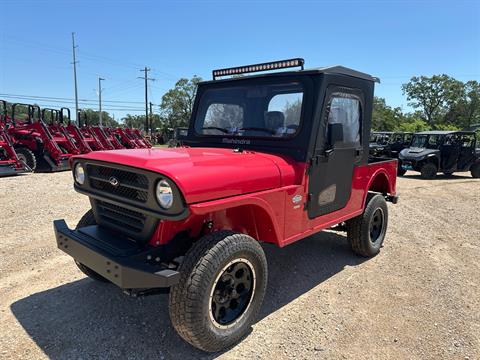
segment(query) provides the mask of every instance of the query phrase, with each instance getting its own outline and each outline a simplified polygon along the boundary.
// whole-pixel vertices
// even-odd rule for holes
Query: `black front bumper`
[[[147,262],[145,252],[139,251],[137,245],[133,242],[97,225],[87,227],[76,230],[70,230],[64,220],[54,220],[54,226],[55,234],[58,248],[118,286],[123,289],[142,289],[168,287],[175,285],[179,280],[181,274],[177,271],[156,266]]]

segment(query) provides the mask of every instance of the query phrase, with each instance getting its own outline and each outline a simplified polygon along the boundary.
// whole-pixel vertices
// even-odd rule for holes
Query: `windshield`
[[[286,138],[295,136],[300,126],[301,115],[304,91],[302,85],[296,82],[279,84],[230,86],[226,88],[207,89],[202,95],[195,120],[195,132],[200,135],[221,136]]]
[[[411,147],[422,148],[433,149],[437,149],[441,143],[442,139],[441,135],[420,135],[416,134],[418,135],[414,135],[411,145]]]

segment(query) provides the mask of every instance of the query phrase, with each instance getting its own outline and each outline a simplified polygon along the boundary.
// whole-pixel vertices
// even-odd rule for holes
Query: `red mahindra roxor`
[[[385,237],[388,220],[387,200],[396,204],[397,160],[369,158],[369,142],[375,77],[340,66],[305,70],[303,58],[283,61],[223,69],[213,71],[213,79],[199,84],[188,132],[181,140],[183,144],[177,148],[100,151],[74,157],[72,164],[75,190],[90,197],[91,207],[74,230],[69,229],[63,219],[55,221],[54,226],[58,247],[73,257],[80,270],[93,279],[113,283],[128,292],[142,294],[154,289],[169,288],[169,310],[172,323],[181,337],[197,348],[210,352],[221,350],[240,340],[254,321],[264,298],[267,282],[267,262],[260,242],[272,243],[282,247],[328,228],[345,230],[353,252],[370,258],[379,252]],[[294,67],[302,69],[267,72]],[[224,77],[255,72],[261,74]]]

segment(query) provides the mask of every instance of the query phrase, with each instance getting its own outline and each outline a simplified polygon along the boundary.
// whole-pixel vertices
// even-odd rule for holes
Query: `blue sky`
[[[376,89],[376,95],[386,98],[388,104],[408,110],[407,102],[401,91],[401,85],[412,76],[445,73],[464,81],[472,79],[480,80],[480,1],[187,1],[46,1],[2,0],[0,12],[0,94],[27,95],[73,99],[73,81],[71,60],[71,32],[75,31],[78,48],[78,68],[79,98],[89,100],[96,100],[97,75],[104,77],[104,107],[118,118],[128,113],[142,114],[144,95],[141,68],[146,65],[152,69],[150,76],[157,80],[150,85],[151,101],[159,105],[162,94],[173,85],[178,78],[198,75],[209,80],[212,69],[294,57],[305,57],[307,68],[339,64],[379,76],[383,82]],[[42,105],[65,105],[75,108],[71,100],[56,99],[37,101]],[[88,102],[81,106],[97,108],[96,102]],[[34,102],[27,99],[17,99],[24,102]]]

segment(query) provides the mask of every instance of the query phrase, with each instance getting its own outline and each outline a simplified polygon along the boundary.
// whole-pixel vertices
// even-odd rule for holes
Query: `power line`
[[[0,93],[0,96],[4,97],[15,98],[26,99],[30,99],[59,100],[65,100],[69,102],[74,102],[75,99],[72,98],[56,97],[37,96],[20,94],[16,94]],[[122,103],[129,104],[127,103],[136,104],[142,104],[145,102],[141,101],[131,101],[109,100],[105,100],[102,102],[107,103]],[[85,103],[88,102],[92,102],[97,103],[97,100],[91,99],[79,99],[79,102]],[[138,86],[138,84],[135,85]],[[105,88],[102,89],[105,90]]]
[[[122,107],[116,108],[106,107],[102,107],[102,111],[115,111],[136,112],[144,112],[144,108],[120,108]],[[45,107],[52,108],[59,108],[63,106],[61,104],[47,103],[40,103],[36,105],[38,105],[43,108]],[[98,109],[94,109],[90,107],[83,107],[83,109],[89,109],[98,112]]]

